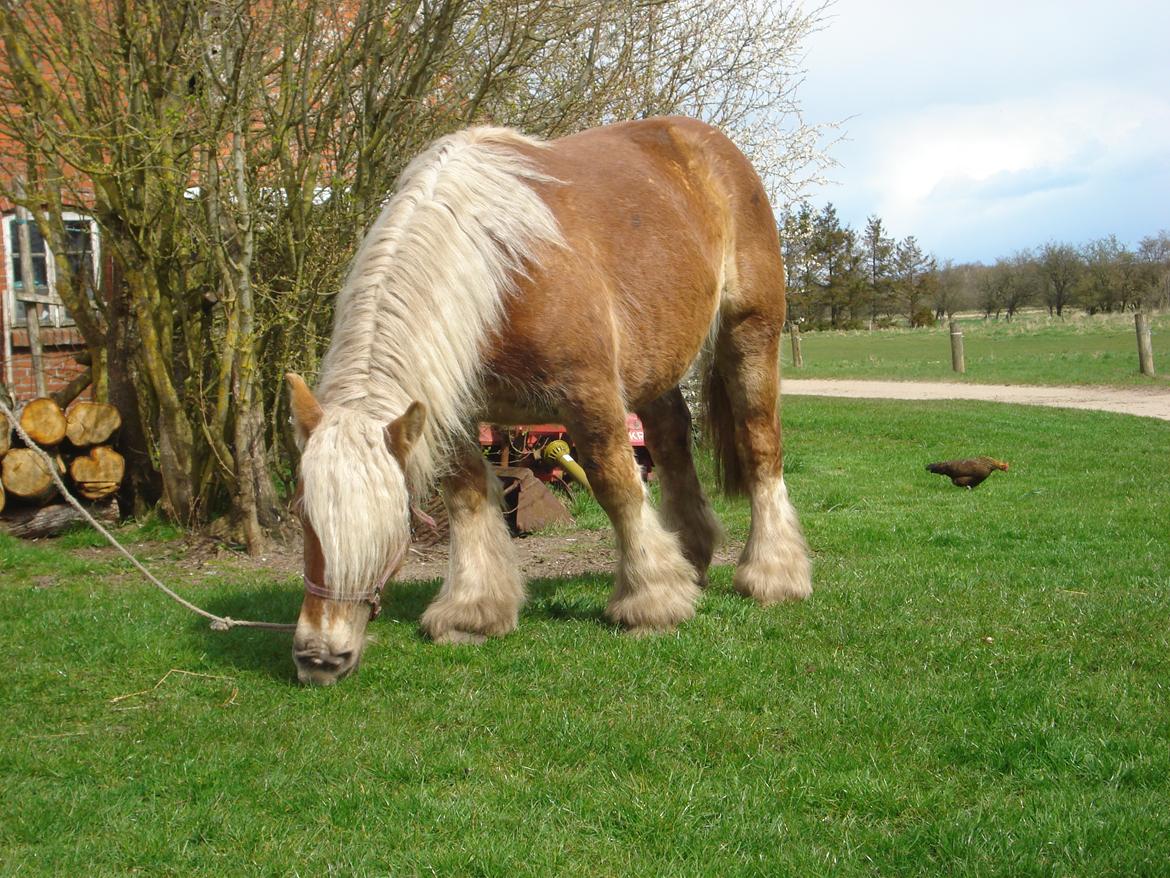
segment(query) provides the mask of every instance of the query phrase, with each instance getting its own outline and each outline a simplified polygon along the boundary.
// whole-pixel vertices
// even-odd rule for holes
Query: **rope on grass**
[[[160,581],[97,520],[83,506],[69,491],[60,476],[55,463],[48,453],[30,438],[9,407],[0,400],[0,411],[13,426],[23,442],[43,459],[53,480],[64,499],[81,514],[83,518],[123,555],[157,588],[173,600],[190,611],[209,620],[211,629],[217,631],[225,631],[238,627],[255,628],[282,631],[292,631],[296,629],[295,624],[240,620],[214,614],[197,606],[179,595]]]

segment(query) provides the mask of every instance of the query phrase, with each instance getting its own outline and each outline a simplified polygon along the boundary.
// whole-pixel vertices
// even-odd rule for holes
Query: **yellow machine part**
[[[563,440],[558,439],[550,442],[544,447],[542,454],[544,460],[558,464],[576,481],[592,493],[591,487],[584,471],[577,462],[573,460],[568,443]]]

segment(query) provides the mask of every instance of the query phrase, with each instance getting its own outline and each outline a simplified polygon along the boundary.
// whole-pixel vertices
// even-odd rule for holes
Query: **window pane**
[[[88,221],[67,221],[65,226],[68,239],[66,255],[78,284],[83,289],[92,290],[95,279],[91,226]]]
[[[33,266],[34,282],[37,287],[47,289],[48,284],[47,275],[47,266],[44,254],[33,254]],[[23,265],[20,253],[17,249],[13,254],[14,287],[23,288]]]
[[[34,222],[28,221],[29,236],[35,282],[38,287],[47,287],[47,268],[45,256],[45,242]],[[21,221],[13,217],[10,221],[10,229],[12,246],[13,278],[15,288],[23,287],[23,273],[20,244]]]

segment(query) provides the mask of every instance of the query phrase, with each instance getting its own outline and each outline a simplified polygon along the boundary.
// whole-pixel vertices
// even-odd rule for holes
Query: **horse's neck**
[[[482,350],[487,336],[499,325],[503,296],[511,286],[513,276],[544,242],[562,242],[557,220],[529,182],[547,179],[517,147],[540,148],[533,142],[502,129],[473,129],[443,138],[404,170],[398,189],[363,242],[338,303],[332,344],[324,362],[320,386],[328,400],[389,421],[417,400],[428,406],[423,438],[408,467],[413,488],[433,477],[437,466],[465,434],[478,394]]]

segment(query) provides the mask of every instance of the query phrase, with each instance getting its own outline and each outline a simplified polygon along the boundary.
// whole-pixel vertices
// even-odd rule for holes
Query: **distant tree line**
[[[1170,231],[1143,238],[1133,249],[1111,236],[1080,246],[1055,242],[995,260],[994,264],[939,262],[935,256],[924,252],[913,235],[899,240],[890,235],[880,217],[870,215],[861,233],[842,223],[831,202],[818,211],[805,201],[782,215],[781,239],[787,272],[790,318],[813,328],[872,328],[894,325],[927,326],[960,312],[976,311],[989,318],[1010,320],[1023,307],[1045,307],[1051,316],[1063,316],[1069,308],[1092,314],[1170,306]]]

